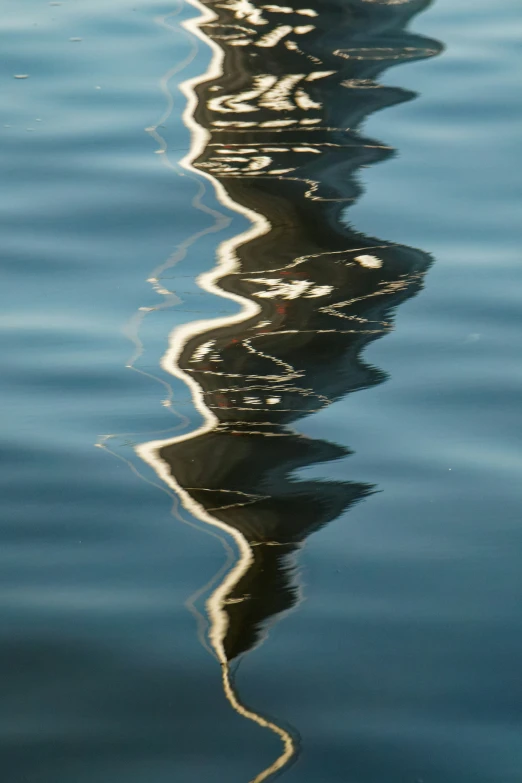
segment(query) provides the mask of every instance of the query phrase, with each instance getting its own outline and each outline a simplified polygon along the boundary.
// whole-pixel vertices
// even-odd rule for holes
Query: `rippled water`
[[[290,783],[518,783],[522,778],[522,694],[520,682],[522,558],[520,436],[522,266],[520,262],[520,13],[515,0],[335,0],[284,7],[248,3],[40,2],[4,0],[0,143],[3,282],[2,333],[2,644],[1,761],[5,783],[154,783],[164,780],[257,783],[279,773]]]

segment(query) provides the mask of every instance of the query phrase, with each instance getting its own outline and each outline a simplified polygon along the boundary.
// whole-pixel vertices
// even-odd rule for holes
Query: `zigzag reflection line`
[[[353,129],[349,127],[342,128],[326,126],[319,126],[317,125],[313,126],[307,125],[305,126],[291,126],[290,128],[292,132],[296,132],[300,131],[309,132],[313,131],[346,132],[352,131]],[[260,133],[267,132],[271,129],[255,128],[250,128],[244,129],[227,127],[227,133]],[[214,133],[222,131],[222,128],[216,127],[213,130]],[[189,0],[188,1],[193,2],[193,0]],[[283,129],[283,131],[287,129]]]
[[[311,413],[318,412],[323,409],[319,408],[281,408],[273,409],[255,407],[255,411],[265,412],[280,413],[301,412],[302,410],[306,410]],[[232,406],[227,406],[226,410],[230,410],[241,411],[245,412],[254,410],[252,408],[236,406],[230,405]],[[216,409],[223,410],[220,406],[211,405],[213,406],[208,406],[212,409]]]
[[[345,255],[379,249],[386,249],[394,246],[394,243],[389,243],[348,249],[339,251],[331,251],[314,254],[310,254],[296,258],[284,266],[261,270],[257,270],[250,274],[255,275],[259,275],[288,270],[299,265],[311,259],[336,255]]]
[[[274,763],[256,776],[250,783],[261,783],[286,766],[296,753],[295,741],[288,731],[244,706],[239,700],[234,689],[231,680],[229,663],[225,662],[222,667],[222,677],[224,692],[229,702],[238,714],[251,721],[257,723],[260,727],[268,729],[279,736],[284,748],[283,752]]]
[[[256,384],[252,385],[247,385],[239,387],[227,387],[209,390],[206,395],[212,395],[216,393],[242,393],[254,391],[264,391],[270,393],[274,391],[272,386]],[[311,388],[307,389],[303,387],[293,386],[285,386],[277,388],[277,394],[288,393],[300,393],[306,396],[314,396],[318,398],[323,398],[324,396],[316,392]]]
[[[177,167],[170,162],[166,154],[168,147],[166,140],[158,133],[157,128],[163,125],[170,116],[174,107],[174,98],[168,86],[170,80],[175,74],[184,70],[194,59],[197,53],[197,46],[192,38],[188,37],[190,45],[190,51],[186,58],[166,72],[160,80],[160,88],[165,97],[167,105],[163,114],[159,120],[152,126],[150,126],[145,129],[158,144],[160,148],[155,152],[164,154],[163,161],[164,165],[178,173]],[[155,17],[154,22],[172,33],[176,29],[167,23],[167,20],[173,17],[178,16],[182,8],[182,3],[180,2],[178,9],[166,15]]]
[[[131,461],[122,455],[111,449],[106,445],[106,441],[116,436],[109,435],[102,438],[94,445],[127,465],[135,476],[144,482],[166,494],[172,501],[172,515],[183,524],[218,540],[223,547],[226,557],[225,562],[218,571],[204,586],[200,588],[185,601],[185,605],[195,619],[199,641],[208,652],[215,657],[215,653],[209,646],[204,636],[209,623],[196,606],[196,602],[202,594],[206,593],[222,576],[234,561],[234,553],[226,538],[207,528],[202,528],[190,520],[183,517],[179,510],[179,499],[177,494],[171,492],[166,487],[151,480],[141,473]]]
[[[187,371],[195,375],[199,374],[203,374],[223,377],[232,378],[243,378],[251,380],[268,380],[274,383],[282,383],[288,380],[288,378],[284,376],[272,375],[271,374],[265,375],[260,375],[250,374],[246,375],[242,373],[229,373],[221,371],[205,370],[199,370],[191,368],[187,368]],[[298,377],[302,377],[302,373],[297,376]]]
[[[346,307],[359,302],[377,297],[383,296],[403,290],[407,289],[409,285],[423,277],[419,272],[407,275],[403,275],[398,281],[383,282],[380,290],[331,305],[324,306],[318,310],[330,315],[341,315],[335,311],[337,308]],[[359,330],[362,332],[365,330]]]
[[[359,329],[345,330],[335,329],[331,329],[298,329],[276,330],[269,333],[270,335],[287,334],[305,334],[309,333],[314,334],[326,334],[330,333],[347,334],[379,334],[386,330],[380,329],[371,330],[369,329]]]
[[[392,150],[395,148],[388,145],[356,143],[352,144],[343,144],[331,142],[310,142],[306,141],[306,147],[328,147],[345,149],[348,148],[371,148]],[[285,148],[294,146],[296,145],[289,142],[280,142],[271,140],[269,143],[260,141],[244,143],[237,142],[224,144],[222,143],[211,143],[207,147],[217,147],[221,148],[225,147],[257,147],[261,148],[269,146],[272,147],[282,146]]]
[[[287,370],[287,376],[280,376],[282,380],[293,380],[291,379],[302,377],[304,373],[298,371],[290,364],[269,354],[266,354],[261,351],[255,349],[251,344],[251,340],[261,335],[255,335],[241,342],[248,351],[253,354],[273,362],[277,365],[282,367]]]
[[[200,238],[210,233],[218,232],[230,224],[230,219],[201,202],[206,190],[204,183],[198,178],[198,190],[192,201],[194,208],[208,214],[214,218],[214,224],[195,233],[179,245],[174,253],[164,262],[154,270],[148,280],[156,292],[168,297],[160,304],[152,307],[140,308],[128,322],[124,328],[124,332],[129,340],[135,345],[134,353],[127,363],[128,368],[147,376],[163,385],[167,391],[167,407],[171,407],[174,395],[171,385],[158,376],[136,368],[135,364],[142,356],[145,349],[139,333],[148,312],[164,310],[182,302],[173,292],[162,289],[158,284],[158,278],[167,270],[185,258],[190,247]],[[145,130],[157,141],[163,154],[162,162],[177,173],[177,168],[171,164],[166,153],[168,149],[166,140],[157,132],[157,128],[164,124],[170,116],[174,107],[174,100],[168,86],[172,77],[186,68],[194,59],[198,50],[192,36],[188,36],[191,46],[190,54],[180,63],[166,72],[160,81],[160,88],[167,99],[167,106],[160,119]],[[180,14],[183,3],[180,2],[179,7],[172,13],[156,17],[154,22],[171,32],[175,29],[166,21]]]
[[[227,429],[227,432],[234,434],[238,434],[242,435],[245,434],[256,435],[260,435],[264,437],[288,437],[293,434],[289,432],[273,433],[275,432],[267,432],[255,430],[241,430]],[[254,545],[251,541],[250,546]]]
[[[320,183],[316,181],[305,178],[285,176],[270,176],[262,173],[248,172],[247,174],[237,173],[238,174],[228,173],[222,176],[222,179],[247,179],[255,177],[258,179],[265,179],[270,180],[275,178],[281,181],[293,181],[302,183],[310,186],[305,193],[305,197],[309,198],[314,201],[343,203],[356,201],[356,197],[332,198],[325,198],[312,195],[320,188]]]
[[[276,734],[283,744],[283,751],[274,762],[257,776],[251,783],[260,783],[285,766],[296,753],[294,740],[288,731],[243,706],[238,699],[231,683],[224,643],[229,621],[225,609],[226,598],[233,588],[248,571],[254,561],[253,552],[246,538],[237,530],[208,513],[204,507],[195,501],[170,472],[160,456],[160,448],[197,437],[215,429],[219,423],[217,417],[205,404],[203,390],[191,374],[182,370],[179,361],[185,346],[189,340],[215,327],[242,323],[258,314],[262,310],[258,303],[218,287],[219,279],[239,267],[236,251],[241,245],[267,233],[271,226],[266,218],[233,201],[221,183],[202,170],[199,175],[211,181],[219,202],[232,211],[241,214],[249,220],[250,228],[221,244],[217,251],[218,261],[213,270],[198,276],[197,283],[208,293],[237,302],[241,308],[240,312],[231,316],[198,321],[183,325],[174,330],[169,337],[169,346],[160,363],[167,372],[185,382],[191,392],[194,405],[204,420],[197,430],[165,441],[153,441],[136,446],[136,453],[156,471],[157,475],[178,494],[182,504],[191,514],[210,525],[226,532],[235,542],[239,555],[237,561],[208,599],[207,608],[211,624],[209,640],[222,666],[224,692],[230,704],[237,713]],[[200,15],[184,22],[183,26],[212,50],[212,56],[206,73],[183,83],[180,88],[186,99],[183,121],[191,133],[191,149],[179,165],[191,172],[196,172],[193,163],[204,150],[212,135],[194,120],[197,103],[196,86],[223,74],[224,53],[213,40],[204,33],[202,26],[217,19],[217,14],[198,0],[188,0]]]

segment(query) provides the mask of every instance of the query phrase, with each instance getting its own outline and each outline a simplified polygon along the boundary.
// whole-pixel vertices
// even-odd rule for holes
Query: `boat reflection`
[[[373,491],[369,484],[294,479],[295,470],[347,455],[343,446],[304,437],[294,428],[298,420],[353,392],[382,382],[383,373],[363,361],[365,345],[390,331],[396,306],[419,291],[431,258],[422,251],[361,234],[346,223],[345,210],[360,195],[359,169],[393,156],[392,148],[363,136],[359,127],[370,113],[414,98],[414,93],[380,84],[379,77],[389,66],[438,54],[441,45],[406,30],[411,18],[430,4],[429,0],[315,0],[300,8],[233,0],[196,4],[202,16],[186,26],[211,46],[214,55],[205,75],[184,85],[187,102],[186,121],[193,133],[192,151],[182,164],[212,180],[220,201],[250,218],[252,228],[219,246],[217,267],[199,279],[202,288],[242,304],[239,315],[190,323],[174,332],[163,365],[169,372],[185,380],[205,421],[196,432],[139,446],[137,451],[179,495],[185,507],[201,520],[228,533],[236,541],[239,557],[207,601],[210,643],[221,664],[226,695],[236,711],[279,734],[283,743],[282,755],[255,779],[260,782],[287,764],[296,753],[292,733],[242,706],[230,680],[229,663],[262,641],[269,621],[294,606],[300,597],[294,557],[304,539]]]

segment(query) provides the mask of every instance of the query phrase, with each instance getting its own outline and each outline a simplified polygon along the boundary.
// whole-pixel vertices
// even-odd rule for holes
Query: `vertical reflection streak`
[[[237,314],[185,323],[172,332],[160,366],[187,386],[203,423],[194,431],[137,445],[136,452],[174,493],[194,518],[228,535],[236,547],[238,556],[208,597],[209,642],[221,666],[224,694],[236,713],[277,735],[283,746],[279,757],[251,781],[260,783],[292,762],[298,746],[291,732],[243,705],[233,686],[230,662],[264,641],[268,621],[295,607],[300,595],[294,572],[294,556],[307,537],[375,490],[366,484],[296,480],[291,477],[300,468],[345,457],[350,452],[340,445],[306,438],[290,427],[291,422],[322,409],[352,392],[383,382],[384,375],[360,358],[367,343],[391,331],[394,308],[419,291],[431,260],[425,252],[362,235],[345,222],[342,210],[361,195],[356,171],[390,157],[392,148],[362,136],[359,129],[368,114],[416,97],[410,92],[380,84],[377,77],[393,64],[430,57],[440,52],[440,45],[406,31],[411,18],[430,4],[430,0],[314,0],[306,8],[255,4],[249,0],[188,0],[200,15],[182,23],[186,30],[212,52],[207,71],[179,86],[187,102],[182,118],[191,135],[191,147],[179,166],[211,183],[220,205],[247,219],[250,227],[218,245],[216,266],[196,279],[202,291],[237,303]]]

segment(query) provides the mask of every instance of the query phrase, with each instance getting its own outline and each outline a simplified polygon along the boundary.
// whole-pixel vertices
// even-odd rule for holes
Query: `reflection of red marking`
[[[222,408],[226,408],[229,407],[229,403],[227,399],[224,395],[220,394],[216,394],[216,401],[218,405],[218,407]]]
[[[278,314],[286,314],[286,305],[278,305],[276,310]]]

